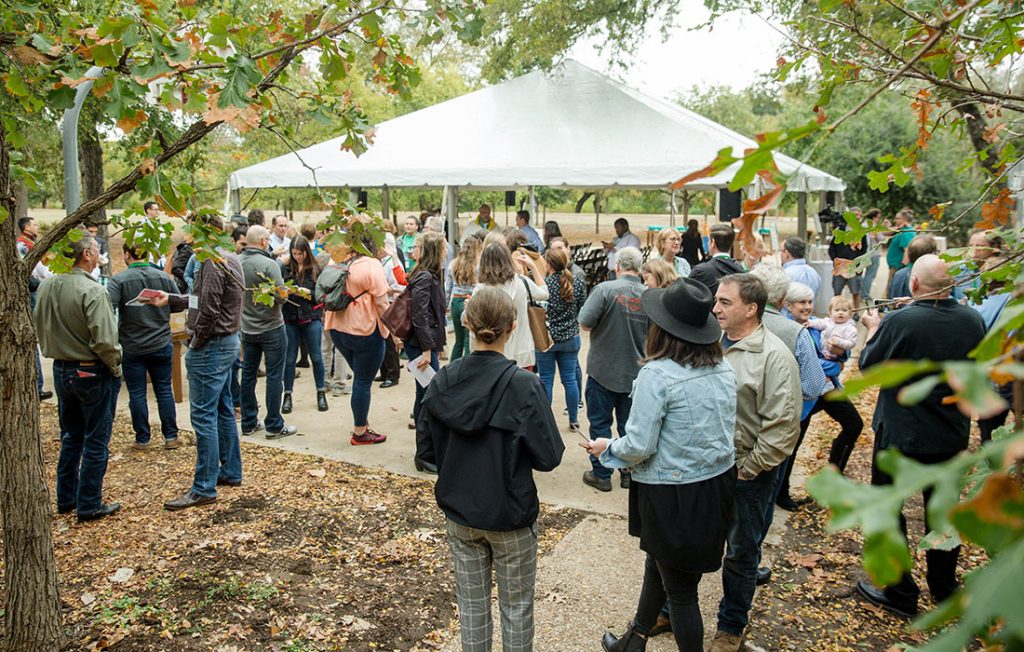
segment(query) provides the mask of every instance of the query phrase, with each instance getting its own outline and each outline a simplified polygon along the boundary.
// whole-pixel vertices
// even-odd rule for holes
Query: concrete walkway
[[[562,413],[565,403],[561,387],[556,383],[553,407],[566,447],[561,465],[553,472],[536,474],[541,500],[548,504],[570,507],[593,512],[541,559],[538,572],[536,618],[536,651],[587,651],[600,649],[600,637],[606,629],[620,634],[634,614],[641,587],[644,557],[637,540],[628,535],[625,517],[627,492],[613,482],[614,490],[604,494],[580,483],[582,473],[590,467],[586,453],[578,445],[581,437],[568,431],[568,417]],[[382,390],[374,384],[370,422],[375,429],[389,436],[386,443],[373,446],[351,446],[348,437],[352,424],[349,396],[329,398],[330,411],[317,412],[311,369],[302,369],[293,396],[295,409],[285,420],[299,427],[301,434],[280,440],[266,440],[263,433],[244,438],[252,443],[335,459],[415,477],[431,478],[414,470],[415,433],[408,426],[413,399],[413,379],[404,372],[399,386]],[[720,573],[706,576],[700,584],[700,599],[708,641],[713,634],[718,602],[721,596]],[[771,560],[787,513],[778,511],[765,551],[766,562]],[[652,640],[647,650],[658,652],[676,649],[671,635]],[[178,424],[181,429],[190,429],[187,400],[178,405]],[[150,396],[150,415],[155,443],[160,441],[158,418],[155,403]],[[126,448],[122,451],[111,451],[128,455],[162,455],[162,448],[143,453]],[[118,410],[127,417],[127,392],[123,388],[119,398]],[[495,649],[500,649],[500,622],[495,608]],[[457,636],[442,649],[455,652],[461,647]],[[585,410],[579,416],[585,431],[587,426]],[[262,397],[264,381],[260,380],[256,395]],[[799,469],[793,484],[802,485]],[[47,379],[52,379],[48,364],[44,363]],[[585,360],[587,337],[580,358]],[[188,395],[186,379],[184,396]]]
[[[596,513],[584,520],[567,535],[554,550],[540,559],[537,577],[535,616],[536,628],[534,647],[538,652],[592,652],[600,649],[601,636],[606,630],[620,635],[634,615],[642,581],[644,554],[638,547],[638,540],[628,536],[625,519]],[[700,603],[705,625],[705,643],[709,642],[714,633],[718,603],[722,594],[720,572],[704,576],[699,587]],[[668,652],[677,649],[671,633],[650,640],[646,649],[650,652]],[[500,649],[500,619],[496,606],[493,611],[495,644],[494,649]],[[458,652],[462,646],[457,635],[441,649],[445,652]],[[777,525],[773,524],[772,540],[778,542]]]
[[[243,439],[252,443],[341,460],[367,467],[374,467],[405,475],[427,479],[432,476],[416,472],[412,462],[415,450],[415,431],[408,427],[414,399],[414,379],[404,370],[399,385],[383,390],[374,382],[369,422],[374,429],[389,436],[383,444],[368,446],[353,446],[348,442],[353,423],[349,396],[333,397],[328,394],[329,412],[317,412],[312,369],[301,369],[293,392],[294,411],[285,417],[286,422],[298,426],[300,434],[279,440],[266,440],[263,431]],[[568,418],[563,412],[565,405],[563,390],[556,380],[553,408],[566,448],[561,465],[553,472],[536,474],[541,500],[548,503],[606,514],[626,515],[626,492],[615,483],[613,492],[602,493],[582,484],[581,476],[590,466],[587,454],[578,444],[583,441],[580,435],[570,432]],[[177,404],[177,420],[180,428],[190,430],[187,378],[183,378],[183,393],[187,400]],[[150,390],[150,419],[154,443],[161,441],[157,409]],[[122,386],[117,411],[128,417],[128,391]],[[45,388],[52,389],[51,361],[44,360]],[[162,449],[141,453],[125,447],[124,454],[160,455]],[[265,383],[261,377],[257,386],[257,398],[262,403]],[[585,432],[588,427],[584,409],[578,416]],[[585,336],[581,359],[585,360],[588,340]]]

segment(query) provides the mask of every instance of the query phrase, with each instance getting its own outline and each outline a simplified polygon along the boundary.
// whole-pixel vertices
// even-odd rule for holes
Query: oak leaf
[[[927,147],[932,135],[928,128],[929,124],[929,118],[931,111],[935,108],[935,104],[930,101],[931,93],[926,89],[920,89],[911,105],[915,115],[918,125],[918,138],[916,142],[917,146],[923,149]]]
[[[148,116],[144,111],[138,109],[134,114],[120,118],[116,122],[118,127],[127,134],[134,130],[146,120]]]
[[[12,47],[8,52],[11,58],[20,63],[26,65],[35,65],[48,63],[49,58],[38,50],[30,46],[24,45]]]
[[[990,126],[985,129],[983,135],[983,139],[990,144],[998,143],[1001,138],[999,134],[1002,130],[1006,128],[1006,123],[1002,122],[1001,123],[997,123]]]
[[[986,480],[979,493],[973,499],[960,504],[953,509],[953,513],[972,511],[982,522],[1000,525],[1013,529],[1024,528],[1024,519],[1013,506],[1021,504],[1024,500],[1018,480],[1005,473],[994,473]]]
[[[1014,202],[1008,188],[1003,188],[991,202],[987,202],[982,206],[981,213],[982,219],[975,224],[975,228],[986,229],[991,229],[1004,224],[1008,223]]]

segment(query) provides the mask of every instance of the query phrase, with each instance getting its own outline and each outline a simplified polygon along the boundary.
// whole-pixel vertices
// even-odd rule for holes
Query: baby
[[[811,318],[808,323],[809,327],[821,331],[822,355],[827,359],[833,360],[838,357],[830,350],[830,344],[843,348],[848,353],[855,345],[857,341],[857,331],[855,323],[851,320],[852,302],[844,296],[836,296],[829,302],[829,317],[822,319]]]

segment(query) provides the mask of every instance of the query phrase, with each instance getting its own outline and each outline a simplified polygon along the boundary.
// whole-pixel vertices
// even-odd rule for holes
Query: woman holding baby
[[[836,389],[841,388],[839,377],[851,350],[856,343],[856,329],[853,321],[850,300],[844,297],[836,297],[830,304],[828,318],[819,320],[812,317],[814,305],[814,294],[810,287],[794,281],[790,285],[784,304],[795,322],[806,327],[815,344],[825,375]],[[863,421],[857,409],[849,399],[831,400],[822,395],[801,423],[801,429],[797,449],[802,441],[813,415],[823,411],[839,424],[841,430],[832,443],[828,460],[843,473],[863,428]],[[789,482],[793,463],[790,457],[775,504],[791,511],[799,504],[789,496]]]

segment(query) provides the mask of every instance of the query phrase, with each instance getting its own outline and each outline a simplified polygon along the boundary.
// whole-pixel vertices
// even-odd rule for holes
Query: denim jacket
[[[633,385],[630,416],[625,427],[626,435],[613,440],[600,457],[601,464],[610,468],[631,468],[633,480],[649,484],[689,484],[712,478],[730,469],[735,463],[734,439],[736,410],[736,375],[730,364],[724,360],[714,367],[704,368],[684,367],[671,360],[661,359],[647,363],[640,371]]]

